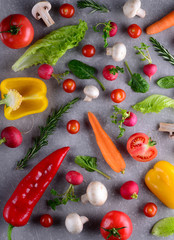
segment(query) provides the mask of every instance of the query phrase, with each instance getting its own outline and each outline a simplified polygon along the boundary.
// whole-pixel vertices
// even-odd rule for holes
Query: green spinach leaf
[[[169,89],[170,88],[174,88],[174,76],[165,76],[167,77],[160,78],[157,82],[157,83],[159,87]]]
[[[74,75],[80,79],[90,79],[92,78],[96,80],[102,89],[103,90],[105,90],[105,88],[103,84],[94,76],[97,72],[96,68],[95,68],[84,63],[78,60],[71,60],[68,64],[68,66],[70,70]]]
[[[107,179],[111,179],[109,178],[111,177],[101,171],[97,169],[97,158],[88,156],[77,156],[75,159],[75,163],[81,167],[86,169],[87,171],[92,172],[96,171],[97,172],[101,174],[107,178]]]

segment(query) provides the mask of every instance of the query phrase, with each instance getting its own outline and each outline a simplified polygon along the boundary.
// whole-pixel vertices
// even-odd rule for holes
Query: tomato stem
[[[8,234],[7,232],[8,240],[12,240],[11,235],[12,231],[14,227],[13,225],[9,224],[8,229]]]
[[[4,31],[0,32],[1,33],[11,33],[13,35],[17,35],[20,30],[22,26],[23,25],[18,26],[20,25],[10,25],[10,30],[6,31]]]
[[[103,229],[108,232],[109,232],[109,233],[106,239],[108,239],[112,236],[117,237],[119,239],[121,239],[121,233],[120,235],[119,230],[126,228],[127,227],[122,227],[120,228],[114,228],[110,229],[102,228]]]
[[[150,146],[154,146],[158,143],[157,142],[152,140],[151,137],[150,137],[148,141],[148,145]]]
[[[138,198],[138,194],[137,193],[133,193],[131,196],[132,199],[137,199]]]

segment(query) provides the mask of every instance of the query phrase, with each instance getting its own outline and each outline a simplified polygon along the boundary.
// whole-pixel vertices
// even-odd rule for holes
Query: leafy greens
[[[75,25],[65,26],[52,32],[41,39],[37,41],[31,46],[30,46],[24,54],[18,59],[12,67],[12,69],[16,72],[32,66],[33,65],[41,64],[46,63],[51,65],[55,65],[59,59],[60,58],[65,54],[67,50],[77,46],[82,39],[83,39],[88,28],[87,24],[85,21],[79,20],[79,24]]]
[[[160,78],[157,82],[158,86],[162,88],[169,89],[170,88],[174,88],[174,76],[165,76],[167,77]]]
[[[143,114],[148,113],[154,112],[158,113],[159,112],[165,108],[174,108],[174,99],[167,97],[168,96],[154,94],[148,97],[142,101],[138,103],[133,106],[132,105],[133,109],[134,109],[143,113]]]

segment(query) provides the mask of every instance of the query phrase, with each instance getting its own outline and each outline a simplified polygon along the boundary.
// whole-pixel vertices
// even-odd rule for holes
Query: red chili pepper
[[[35,206],[43,194],[55,175],[59,168],[62,162],[70,148],[68,146],[63,148],[59,149],[54,152],[45,158],[34,167],[29,173],[18,185],[16,189],[10,198],[7,202],[4,208],[3,215],[5,220],[9,223],[8,234],[8,239],[11,240],[11,234],[13,227],[17,227],[24,226],[28,221],[30,217]]]

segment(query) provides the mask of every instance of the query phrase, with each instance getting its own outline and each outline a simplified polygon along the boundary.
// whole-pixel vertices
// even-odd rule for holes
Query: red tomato
[[[133,38],[137,38],[141,35],[142,31],[142,30],[137,24],[133,24],[129,26],[127,31],[128,31],[129,36]]]
[[[44,214],[46,215],[42,215],[40,219],[40,224],[44,227],[48,228],[49,227],[53,224],[53,218],[48,214]]]
[[[128,140],[127,143],[127,150],[129,153],[136,161],[145,162],[151,161],[153,159],[157,156],[157,150],[155,146],[156,144],[156,142],[151,140],[146,134],[142,133],[136,133],[132,135],[131,135]]]
[[[62,5],[61,5],[59,9],[59,12],[61,16],[66,18],[70,18],[74,15],[75,11],[74,7],[70,4],[66,3]]]
[[[95,55],[95,47],[92,45],[86,45],[84,46],[83,46],[82,50],[82,54],[86,57],[91,57]]]
[[[24,15],[18,14],[12,14],[14,15],[10,15],[4,19],[2,21],[0,24],[0,37],[3,43],[10,48],[15,49],[23,48],[29,45],[33,39],[34,35],[34,30],[32,25],[28,19]]]
[[[111,98],[113,102],[118,103],[119,103],[125,100],[126,96],[126,94],[124,90],[120,89],[116,89],[112,91],[111,94]]]
[[[70,120],[67,124],[67,131],[71,134],[75,134],[79,132],[80,128],[80,123],[76,120]]]
[[[156,204],[155,204],[151,202],[147,203],[144,207],[144,214],[148,217],[154,217],[156,215],[157,211],[158,208],[157,208]]]
[[[70,79],[66,79],[63,83],[63,88],[65,92],[70,93],[74,92],[76,88],[76,84],[74,80]]]
[[[100,231],[104,239],[115,240],[126,240],[131,236],[133,229],[132,223],[130,217],[126,214],[124,212],[118,211],[110,211],[112,212],[108,212],[103,218],[100,227]],[[108,239],[108,235],[111,234],[111,235]],[[105,230],[106,228],[107,230],[107,231]]]

